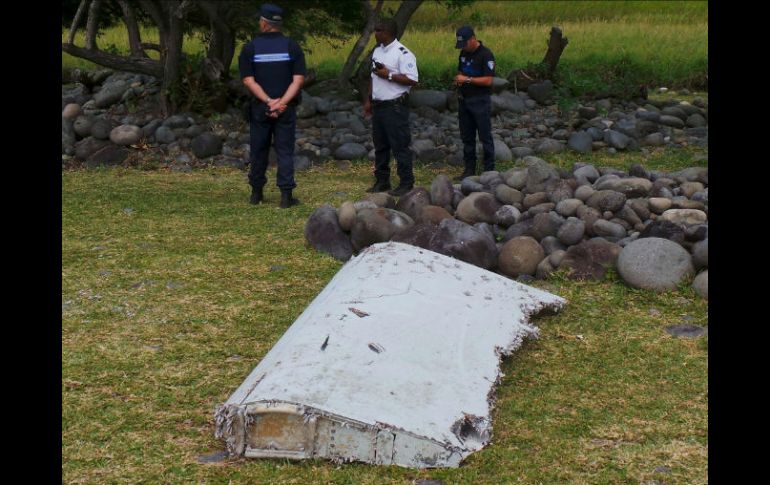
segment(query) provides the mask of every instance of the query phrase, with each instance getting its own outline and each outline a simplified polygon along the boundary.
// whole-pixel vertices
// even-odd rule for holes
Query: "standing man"
[[[263,188],[267,181],[266,174],[269,151],[272,142],[278,158],[277,185],[281,192],[280,208],[286,208],[299,204],[299,200],[292,197],[292,191],[295,187],[293,157],[295,141],[296,113],[295,106],[299,103],[298,95],[304,82],[306,71],[304,53],[296,42],[282,34],[283,12],[281,8],[272,4],[261,5],[259,23],[261,34],[244,46],[239,56],[239,70],[244,85],[253,96],[250,101],[250,159],[249,182],[252,188],[250,204],[259,204],[263,199]]]
[[[363,101],[364,113],[366,117],[373,114],[372,127],[375,152],[375,184],[366,192],[381,192],[386,191],[393,196],[401,196],[413,189],[414,181],[412,159],[413,155],[409,147],[411,140],[408,97],[410,88],[418,83],[418,72],[415,56],[402,44],[396,39],[397,25],[393,19],[382,19],[375,25],[375,37],[377,44],[372,56],[372,69],[369,89]],[[396,160],[399,185],[390,191],[390,155],[392,150]]]
[[[458,108],[459,124],[463,146],[464,172],[454,180],[460,181],[466,177],[476,175],[477,168],[476,145],[476,131],[483,146],[483,171],[491,171],[495,169],[494,144],[491,129],[491,86],[495,72],[495,61],[493,53],[476,38],[473,29],[469,26],[464,26],[456,31],[456,49],[462,49],[459,56],[458,73],[453,80],[458,88],[459,107]]]

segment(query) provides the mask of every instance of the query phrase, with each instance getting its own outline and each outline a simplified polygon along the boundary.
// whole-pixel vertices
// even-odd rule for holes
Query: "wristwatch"
[[[468,84],[469,86],[471,83],[471,79],[472,79],[469,75],[464,82],[464,84]]]
[[[388,81],[392,81],[392,77],[393,73],[391,72],[389,72],[388,75]]]

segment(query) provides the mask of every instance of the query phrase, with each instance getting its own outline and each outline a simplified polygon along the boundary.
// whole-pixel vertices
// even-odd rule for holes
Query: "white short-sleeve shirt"
[[[375,61],[382,63],[388,70],[394,74],[402,74],[416,82],[418,81],[418,72],[416,58],[408,49],[396,39],[386,46],[378,45],[375,49],[372,56],[372,66]],[[381,101],[394,99],[411,90],[411,86],[406,86],[380,77],[372,72],[372,99]]]

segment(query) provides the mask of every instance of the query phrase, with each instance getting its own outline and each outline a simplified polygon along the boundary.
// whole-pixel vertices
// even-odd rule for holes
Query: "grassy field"
[[[542,61],[551,26],[558,25],[570,41],[561,58],[560,69],[563,84],[577,96],[612,82],[626,81],[638,85],[701,88],[705,85],[708,68],[708,11],[706,2],[534,2],[480,1],[458,12],[451,12],[429,1],[417,11],[409,25],[403,41],[417,56],[422,86],[427,87],[440,87],[448,84],[456,69],[457,52],[454,48],[454,29],[465,22],[473,24],[479,39],[494,51],[498,65],[498,75],[505,77],[511,70]],[[323,39],[312,39],[307,46],[307,65],[317,70],[320,78],[336,77],[356,39],[352,37],[343,43],[331,44]],[[125,30],[122,26],[107,30],[99,40],[102,46],[111,46],[119,52],[128,52]],[[62,61],[64,67],[94,68],[92,63],[63,54]],[[185,50],[190,53],[201,52],[204,47],[200,37],[192,36],[186,39]],[[146,28],[142,34],[145,41],[157,41],[157,34]],[[236,71],[237,59],[233,59],[232,72]],[[82,45],[82,32],[76,42]],[[63,29],[62,40],[68,35]]]
[[[359,161],[347,172],[331,164],[298,174],[297,194],[304,205],[279,211],[274,168],[268,172],[267,204],[249,206],[245,173],[228,168],[179,173],[121,168],[62,172],[62,469],[64,483],[407,484],[418,478],[442,479],[448,484],[555,483],[706,483],[708,466],[708,338],[676,339],[663,331],[667,325],[685,323],[708,325],[708,305],[686,285],[664,295],[628,288],[613,274],[604,282],[577,282],[558,277],[532,284],[569,299],[563,313],[535,320],[543,334],[505,360],[493,417],[494,435],[491,445],[470,457],[461,468],[423,471],[358,464],[337,465],[324,461],[242,460],[200,464],[197,457],[223,450],[222,443],[214,439],[213,407],[223,403],[343,264],[304,246],[303,228],[308,216],[318,205],[360,199],[371,180],[371,164]],[[625,169],[638,162],[650,169],[672,170],[708,163],[690,149],[649,155],[560,155],[547,160],[566,167],[579,160]],[[416,167],[417,185],[428,186],[439,171]]]

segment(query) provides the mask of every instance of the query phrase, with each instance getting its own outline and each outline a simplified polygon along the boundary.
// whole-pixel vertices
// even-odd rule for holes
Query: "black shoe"
[[[249,202],[251,203],[249,204],[258,204],[262,202],[263,200],[263,189],[264,188],[261,187],[257,188],[252,188],[252,190]]]
[[[300,201],[297,199],[292,197],[292,190],[285,191],[287,190],[281,190],[281,200],[279,206],[284,209],[300,204]]]
[[[378,181],[374,183],[374,185],[366,190],[367,193],[374,193],[383,192],[387,191],[391,189],[391,184],[388,182],[382,182]]]
[[[402,196],[407,193],[413,189],[413,185],[399,185],[399,186],[392,190],[388,191],[388,194],[399,197]]]
[[[458,182],[463,182],[461,181],[468,177],[475,176],[475,173],[466,171],[465,170],[462,174],[454,178],[453,181]]]

